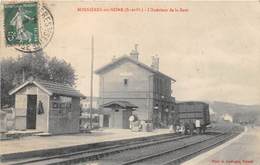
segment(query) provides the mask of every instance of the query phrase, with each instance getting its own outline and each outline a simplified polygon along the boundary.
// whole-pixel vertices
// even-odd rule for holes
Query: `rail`
[[[169,141],[173,141],[180,140],[184,138],[191,137],[189,136],[178,136],[170,137],[166,136],[158,139],[154,138],[151,139],[146,142],[143,141],[131,142],[125,144],[121,144],[109,146],[102,147],[94,149],[80,151],[69,153],[52,156],[42,157],[39,158],[22,161],[14,162],[16,163],[11,163],[11,165],[16,165],[31,164],[40,163],[44,162],[44,164],[49,164],[48,162],[55,159],[67,159],[65,160],[60,160],[54,163],[49,163],[52,164],[61,164],[70,161],[68,162],[74,163],[74,161],[90,160],[94,160],[98,158],[100,158],[104,156],[120,152],[126,150],[136,149],[142,147],[169,142]],[[76,160],[72,159],[70,160],[66,160],[70,157],[83,155],[84,154],[90,154],[81,158],[77,158]]]
[[[143,161],[157,157],[177,151],[185,148],[199,144],[210,140],[215,139],[218,137],[223,136],[223,134],[219,134],[221,135],[216,135],[218,136],[214,137],[207,139],[201,140],[201,141],[188,144],[187,144],[183,146],[168,150],[154,154],[143,157],[137,159],[122,163],[121,165],[129,165],[134,164],[139,162],[143,162]]]

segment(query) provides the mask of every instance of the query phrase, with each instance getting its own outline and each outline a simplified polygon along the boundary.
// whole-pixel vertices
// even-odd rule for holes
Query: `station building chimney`
[[[138,45],[139,44],[135,44],[134,48],[130,53],[130,57],[134,60],[138,61],[138,58],[139,54],[137,49]]]
[[[159,71],[159,59],[158,55],[154,55],[156,56],[152,56],[152,62],[151,66],[154,70]]]
[[[113,56],[112,58],[112,62],[116,61],[117,60],[116,56]]]

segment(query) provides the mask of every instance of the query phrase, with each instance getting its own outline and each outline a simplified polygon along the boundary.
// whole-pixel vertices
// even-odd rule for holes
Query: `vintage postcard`
[[[0,126],[0,164],[73,164],[96,165],[128,165],[133,164],[152,165],[260,165],[260,66],[260,0],[185,1],[117,1],[49,0],[2,0],[0,7],[0,75],[1,79]]]

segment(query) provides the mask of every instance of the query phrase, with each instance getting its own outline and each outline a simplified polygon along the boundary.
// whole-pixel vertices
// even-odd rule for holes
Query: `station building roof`
[[[174,82],[176,82],[176,80],[172,78],[157,70],[156,70],[149,66],[145,64],[133,59],[130,57],[126,55],[123,56],[118,58],[104,66],[100,68],[95,71],[96,74],[102,74],[106,72],[110,69],[114,68],[121,62],[128,61],[133,63],[151,72],[155,74],[158,74],[171,80]]]

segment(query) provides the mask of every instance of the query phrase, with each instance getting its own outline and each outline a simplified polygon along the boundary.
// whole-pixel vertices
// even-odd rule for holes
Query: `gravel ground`
[[[191,142],[196,142],[213,137],[212,135],[197,135],[199,136],[195,136],[183,139],[177,141],[169,142],[161,144],[151,146],[143,148],[132,150],[125,151],[120,153],[111,155],[103,158],[98,161],[87,163],[85,164],[93,164],[104,165],[108,163],[109,161],[111,164],[116,163],[120,163],[135,159],[145,156],[161,152],[171,149],[180,147],[186,144],[193,143]]]
[[[97,161],[83,163],[81,164],[88,165],[117,165],[121,163],[139,158],[153,154],[180,147],[186,144],[197,142],[206,139],[213,137],[213,135],[198,135],[192,137],[172,142],[165,143],[138,149],[125,151],[117,154],[110,155],[101,159]],[[157,165],[163,162],[171,160],[180,156],[184,155],[184,153],[191,153],[193,152],[199,148],[205,147],[212,143],[213,143],[217,140],[215,138],[214,140],[210,140],[209,142],[198,144],[197,145],[183,150],[179,150],[173,153],[168,154],[139,163],[139,164],[146,165]],[[223,123],[219,124],[213,124],[213,128],[209,129],[209,131],[230,132],[240,132],[243,130],[241,127],[232,125],[233,124],[226,123]]]

